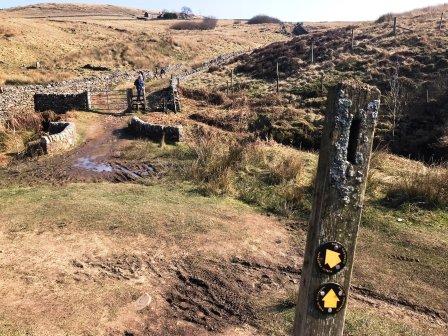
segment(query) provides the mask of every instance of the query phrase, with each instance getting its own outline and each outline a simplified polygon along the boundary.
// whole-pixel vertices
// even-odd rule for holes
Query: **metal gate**
[[[91,105],[91,109],[95,111],[106,113],[113,113],[118,114],[126,112],[128,109],[128,99],[126,90],[103,90],[101,91],[93,91],[90,93]]]

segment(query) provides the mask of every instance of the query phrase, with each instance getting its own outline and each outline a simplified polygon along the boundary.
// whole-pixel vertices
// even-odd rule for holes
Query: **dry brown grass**
[[[400,205],[404,203],[415,203],[423,206],[436,207],[448,207],[448,169],[445,165],[439,166],[434,165],[434,166],[423,167],[401,173],[396,183],[390,187],[387,193],[388,199],[395,205]]]
[[[302,206],[305,194],[304,188],[309,186],[310,180],[306,178],[305,165],[300,155],[284,150],[281,146],[259,142],[243,144],[231,139],[219,137],[212,134],[206,134],[191,147],[197,157],[190,170],[191,177],[200,184],[203,190],[210,194],[227,195],[236,197],[248,203],[257,205],[269,211],[287,216],[294,215]]]
[[[218,20],[214,18],[207,18],[209,17],[205,18],[201,21],[187,21],[175,23],[175,24],[171,26],[171,29],[178,30],[211,30],[215,29],[218,23]]]
[[[4,63],[0,64],[0,70],[8,76],[29,76],[22,73],[23,66],[29,66],[39,61],[45,69],[48,76],[61,72],[69,72],[74,76],[89,76],[93,71],[79,70],[88,63],[113,69],[145,68],[153,69],[155,65],[164,66],[175,63],[185,63],[190,64],[199,63],[225,53],[241,51],[262,46],[271,42],[286,39],[272,27],[268,27],[262,33],[258,27],[248,26],[244,29],[237,28],[231,20],[219,20],[215,29],[206,31],[195,30],[190,32],[172,30],[173,20],[164,20],[142,21],[129,16],[125,19],[111,19],[107,17],[60,17],[55,19],[23,18],[27,14],[5,11],[0,13],[0,58]],[[51,15],[52,10],[58,15],[62,15],[59,10],[46,8],[43,15]],[[14,32],[14,36],[7,39],[3,37],[2,32]],[[39,13],[39,8],[34,8],[30,13],[34,16]]]

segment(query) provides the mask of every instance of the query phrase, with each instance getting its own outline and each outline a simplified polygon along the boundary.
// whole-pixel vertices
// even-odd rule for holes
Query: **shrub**
[[[375,22],[376,23],[383,23],[392,21],[397,15],[392,13],[388,13],[379,17]]]
[[[169,20],[174,20],[179,18],[178,14],[174,12],[165,12],[158,16],[158,19]]]
[[[418,203],[416,204],[432,207],[444,207],[448,206],[448,167],[444,166],[429,166],[431,167],[416,168],[415,171],[409,171],[401,173],[398,180],[387,192],[387,198],[395,207],[404,203]]]
[[[269,15],[257,15],[250,19],[247,23],[250,24],[266,24],[277,23],[281,23],[282,21],[276,18],[268,16]]]
[[[208,17],[210,18],[205,18],[201,21],[200,22],[196,21],[188,21],[180,22],[176,23],[171,26],[171,29],[178,30],[212,30],[216,28],[218,21],[216,18],[214,18]]]

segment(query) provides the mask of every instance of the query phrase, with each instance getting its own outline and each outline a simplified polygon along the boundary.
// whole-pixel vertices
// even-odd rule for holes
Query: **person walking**
[[[137,92],[137,101],[141,101],[145,99],[144,94],[145,79],[144,74],[141,70],[138,77],[135,81],[134,84],[136,88]]]

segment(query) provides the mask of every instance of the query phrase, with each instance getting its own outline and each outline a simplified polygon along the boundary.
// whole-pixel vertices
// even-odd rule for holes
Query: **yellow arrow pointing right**
[[[333,268],[341,263],[342,261],[340,257],[340,253],[327,249],[326,251],[325,260],[325,264],[326,264],[331,268]]]

